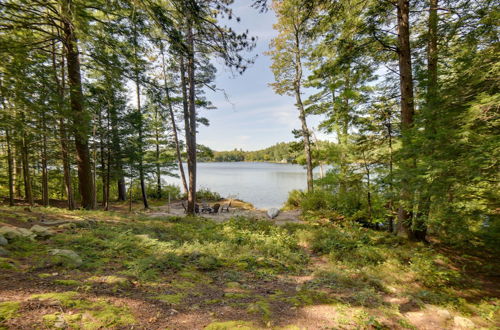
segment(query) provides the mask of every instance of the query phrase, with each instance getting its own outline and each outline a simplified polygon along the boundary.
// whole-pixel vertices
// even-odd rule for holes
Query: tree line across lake
[[[293,161],[306,166],[308,192],[292,194],[290,202],[310,210],[325,210],[323,216],[335,218],[331,211],[353,219],[387,223],[390,230],[414,239],[425,239],[427,232],[455,239],[469,238],[482,231],[498,232],[499,84],[498,2],[493,0],[397,0],[393,1],[257,0],[248,3],[258,10],[273,10],[277,15],[276,35],[270,43],[271,69],[276,79],[270,86],[276,93],[294,98],[300,125],[294,132],[297,141],[254,152],[213,152],[196,142],[197,126],[209,124],[199,110],[214,108],[203,92],[208,88],[216,91],[214,59],[218,58],[236,73],[243,73],[254,61],[246,54],[256,45],[250,31],[239,33],[221,23],[228,20],[238,21],[228,0],[111,1],[57,0],[8,0],[0,2],[0,133],[0,192],[13,205],[18,197],[31,204],[38,198],[47,206],[51,198],[66,199],[68,207],[96,208],[100,203],[107,210],[110,200],[139,197],[147,209],[149,196],[161,197],[164,187],[160,177],[178,167],[191,214],[196,201],[196,162],[204,158],[223,161],[244,160]],[[336,143],[316,142],[308,123],[309,115],[323,115],[320,129],[336,138]],[[311,170],[321,164],[333,165],[326,176],[314,182]]]

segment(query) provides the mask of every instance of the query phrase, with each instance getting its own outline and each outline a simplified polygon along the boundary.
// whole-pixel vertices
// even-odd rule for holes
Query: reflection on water
[[[234,162],[230,163],[198,163],[197,188],[208,188],[219,193],[224,197],[238,198],[251,203],[258,208],[281,207],[288,197],[288,191],[295,189],[306,189],[306,171],[302,166],[289,164],[280,164],[256,162]],[[181,185],[179,178],[163,177],[168,183]]]

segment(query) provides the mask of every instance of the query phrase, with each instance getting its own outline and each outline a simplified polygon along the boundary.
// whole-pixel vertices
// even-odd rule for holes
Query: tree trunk
[[[81,196],[81,206],[86,209],[91,209],[95,208],[94,199],[95,192],[92,182],[92,173],[88,141],[90,119],[84,108],[84,103],[81,79],[80,63],[77,37],[76,37],[71,15],[73,8],[71,0],[63,0],[62,4],[64,43],[66,50],[68,77],[68,81],[70,89],[70,101],[73,123],[73,128],[77,158],[79,188]]]
[[[165,59],[164,57],[163,44],[161,44],[162,66],[164,79],[164,83],[167,100],[168,110],[169,108],[169,113],[172,124],[173,134],[176,150],[176,154],[178,163],[179,171],[181,175],[181,179],[185,193],[188,194],[188,190],[189,191],[183,166],[182,158],[180,149],[180,145],[178,137],[177,127],[174,113],[170,96],[170,90],[168,86],[168,82],[166,72]]]
[[[139,117],[139,144],[140,148],[139,163],[139,175],[143,204],[145,209],[149,208],[147,197],[145,182],[144,170],[143,163],[143,138],[142,115],[141,104],[140,93],[140,89],[139,78],[140,77],[136,76],[136,88],[137,106]]]
[[[21,180],[22,174],[22,157],[20,153],[20,149],[19,145],[15,145],[14,162],[15,173],[14,178],[14,187],[16,188],[15,195],[16,196],[21,199],[23,198],[22,190],[22,184]]]
[[[12,143],[11,144],[10,130],[8,125],[5,129],[6,138],[7,156],[8,174],[9,196],[9,205],[14,207],[14,178],[13,159],[11,147]],[[5,113],[7,113],[6,104],[3,93],[2,84],[2,80],[0,79],[0,103]]]
[[[94,206],[97,207],[97,145],[95,118],[92,132],[92,142],[93,140],[92,147],[92,181],[94,192]]]
[[[114,167],[116,174],[117,181],[118,201],[127,201],[126,186],[124,177],[124,173],[122,161],[122,154],[119,134],[118,131],[118,121],[116,109],[110,106],[109,111],[111,130],[111,138],[112,148],[110,149],[113,153]]]
[[[397,10],[398,32],[398,50],[399,66],[400,82],[401,104],[401,126],[403,149],[409,149],[409,131],[413,125],[414,107],[412,68],[411,52],[410,45],[409,14],[409,0],[398,0]],[[405,235],[409,238],[413,238],[411,224],[412,215],[410,206],[399,205],[398,214],[398,233]],[[401,200],[407,203],[411,203],[411,188],[407,178],[403,178],[401,192]],[[402,168],[409,166],[402,163]]]
[[[49,204],[49,200],[48,179],[47,156],[47,136],[45,112],[42,112],[42,155],[41,159],[42,165],[42,205],[48,208]]]
[[[61,58],[61,80],[58,76],[58,67],[56,59],[56,55],[55,42],[52,45],[52,62],[54,78],[58,91],[58,103],[59,125],[59,134],[61,149],[61,153],[63,168],[64,183],[67,199],[68,207],[69,211],[75,209],[75,204],[72,183],[69,155],[67,129],[64,121],[65,115],[64,107],[65,89],[65,65],[64,54]]]
[[[156,125],[155,130],[155,154],[157,182],[157,199],[161,199],[162,195],[161,176],[160,155],[160,134],[159,130],[158,125]],[[158,107],[155,107],[155,119],[158,124],[159,118]]]
[[[437,11],[438,7],[438,0],[429,0],[429,10],[428,33],[428,77],[428,81],[427,100],[429,105],[432,105],[435,100],[437,96],[438,84],[438,44],[437,46],[438,38],[438,15]],[[431,111],[434,109],[430,109]]]
[[[133,39],[134,49],[134,62],[135,80],[136,88],[137,108],[139,120],[138,126],[139,142],[139,177],[142,197],[144,208],[147,209],[149,208],[145,183],[145,179],[143,161],[143,119],[141,105],[140,84],[140,80],[138,62],[138,49],[137,33],[135,21],[135,16],[133,17],[134,31]]]
[[[389,218],[389,226],[388,231],[392,233],[394,232],[394,215],[393,211],[394,205],[394,197],[393,174],[393,152],[392,131],[391,114],[389,111],[388,118],[387,127],[388,131],[389,147],[389,190],[390,196],[388,208],[390,213]]]
[[[301,54],[299,36],[297,32],[295,35],[296,48],[295,57],[296,62],[295,75],[294,88],[296,101],[296,105],[299,111],[299,118],[301,122],[302,135],[304,140],[304,151],[306,159],[307,185],[308,192],[313,192],[313,170],[311,153],[310,138],[310,134],[309,130],[307,126],[305,110],[303,104],[301,97],[301,87],[302,73]]]
[[[29,155],[27,143],[26,138],[26,134],[23,130],[21,141],[21,152],[22,166],[24,186],[25,196],[25,201],[31,206],[33,206],[33,201],[32,186],[30,173],[29,166]],[[24,115],[22,115],[22,119],[24,123]]]
[[[98,114],[99,132],[99,140],[100,158],[101,168],[102,194],[102,206],[104,210],[108,209],[107,200],[108,202],[108,195],[107,186],[108,188],[107,179],[107,168],[110,164],[106,165],[106,154],[105,150],[104,141],[102,121],[102,115],[100,110]]]
[[[15,205],[14,200],[14,168],[12,152],[11,147],[10,133],[9,128],[6,128],[6,136],[7,150],[8,172],[9,195],[9,203],[10,207]]]
[[[186,139],[187,159],[189,181],[187,214],[195,214],[196,194],[196,119],[195,96],[195,81],[194,77],[195,73],[194,52],[194,41],[192,28],[189,24],[187,31],[188,48],[189,48],[187,68],[188,77],[186,82],[186,69],[183,56],[181,56],[180,62],[181,80],[183,99],[183,103],[185,130]],[[189,86],[189,93],[187,90],[187,86]]]

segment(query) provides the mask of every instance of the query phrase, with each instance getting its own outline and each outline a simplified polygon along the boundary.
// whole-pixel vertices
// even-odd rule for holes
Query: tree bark
[[[409,0],[398,0],[397,11],[398,33],[398,53],[400,81],[401,105],[401,126],[403,149],[409,148],[409,133],[413,125],[414,109],[413,80],[412,73],[412,66],[410,42],[409,13]],[[412,215],[410,206],[399,205],[398,214],[398,233],[406,236],[413,239],[411,224]],[[407,179],[403,177],[401,192],[401,200],[410,203],[411,199],[411,188]]]
[[[181,56],[180,61],[180,69],[183,100],[183,106],[185,130],[187,155],[188,175],[189,178],[187,214],[195,214],[196,194],[196,119],[195,96],[195,81],[194,44],[194,40],[192,28],[190,24],[188,24],[187,33],[188,53],[187,57],[188,61],[186,70],[186,65],[184,62],[184,56]],[[187,71],[188,76],[186,81],[186,71]],[[189,92],[187,89],[189,86]]]
[[[173,134],[176,150],[176,154],[178,163],[179,171],[181,175],[181,179],[185,193],[188,194],[188,190],[189,191],[183,166],[182,158],[180,149],[180,145],[178,137],[177,127],[174,113],[170,96],[170,90],[168,86],[168,82],[166,72],[166,68],[163,48],[163,44],[161,44],[162,65],[164,80],[164,84],[167,100],[167,104],[169,111],[170,118],[172,123]]]
[[[65,113],[64,109],[65,89],[65,65],[64,54],[61,58],[61,78],[58,77],[58,68],[56,56],[55,42],[52,45],[52,62],[54,78],[57,87],[58,95],[59,132],[63,170],[64,184],[67,198],[68,208],[71,210],[75,209],[75,204],[72,183],[69,155],[67,129],[64,121]]]
[[[42,157],[41,161],[42,165],[42,205],[46,207],[50,206],[49,205],[49,198],[48,179],[47,156],[47,139],[46,120],[45,115],[42,111],[42,148],[41,153]]]
[[[157,198],[161,200],[162,194],[161,176],[160,155],[160,132],[158,126],[159,125],[155,125],[155,154],[157,182]],[[158,107],[155,107],[155,120],[158,124],[159,120],[159,114]]]
[[[81,197],[81,206],[86,209],[95,209],[94,198],[95,192],[92,179],[92,172],[88,142],[90,119],[84,108],[84,102],[81,79],[80,62],[77,37],[76,36],[71,14],[73,11],[72,0],[63,0],[62,4],[64,43],[66,50],[68,77],[68,81],[70,89],[70,103],[72,112],[73,128],[77,158],[79,188]]]
[[[108,188],[107,179],[107,168],[110,164],[106,164],[106,152],[104,143],[105,143],[104,139],[105,139],[103,132],[102,117],[101,110],[98,114],[99,132],[99,140],[100,158],[101,168],[102,194],[102,205],[103,209],[108,210],[107,200],[108,201],[108,193],[107,186]]]
[[[304,151],[306,159],[307,184],[307,188],[309,192],[313,192],[313,170],[311,153],[310,138],[310,133],[307,124],[306,119],[306,115],[301,96],[302,67],[301,60],[301,55],[300,42],[298,32],[295,32],[295,48],[295,63],[296,61],[295,74],[294,89],[296,101],[296,105],[299,111],[299,118],[301,122],[302,135],[304,140]]]
[[[127,199],[126,183],[125,183],[123,166],[122,161],[122,154],[120,142],[120,138],[118,132],[118,122],[117,113],[115,107],[110,106],[109,111],[110,122],[111,128],[111,136],[112,150],[113,152],[114,166],[116,173],[117,181],[118,201],[126,201]]]
[[[13,159],[11,147],[11,143],[10,132],[9,128],[6,128],[6,136],[7,150],[8,172],[9,195],[9,203],[10,207],[15,205],[14,200],[14,172]]]
[[[136,91],[137,104],[137,108],[139,120],[138,126],[139,142],[139,175],[143,204],[145,209],[149,208],[145,183],[145,179],[143,161],[143,119],[141,106],[140,83],[139,71],[138,62],[138,44],[136,27],[135,22],[135,15],[133,19],[134,29],[134,34],[133,38],[134,46],[134,63]]]
[[[25,195],[25,199],[27,203],[31,206],[33,206],[33,199],[32,188],[31,177],[29,167],[29,155],[26,134],[23,130],[21,140],[21,152],[22,166],[24,186]],[[24,112],[21,115],[23,123],[24,121]]]
[[[429,0],[429,9],[428,32],[428,69],[428,87],[427,94],[428,104],[432,105],[435,100],[437,96],[438,84],[438,34],[438,0]],[[434,109],[428,109],[432,111]]]
[[[8,174],[9,196],[9,206],[14,206],[14,180],[13,159],[11,147],[12,144],[11,139],[9,125],[5,129],[6,138],[7,156]],[[0,78],[0,101],[3,109],[7,114],[6,104],[3,93],[2,85],[2,81]]]

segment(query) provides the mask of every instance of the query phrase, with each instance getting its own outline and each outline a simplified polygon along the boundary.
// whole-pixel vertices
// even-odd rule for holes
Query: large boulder
[[[0,235],[0,246],[4,246],[8,244],[8,242],[6,238],[2,235]]]
[[[46,238],[51,236],[55,233],[53,231],[45,227],[43,227],[39,225],[35,225],[30,228],[31,232],[35,234],[37,237]]]
[[[276,218],[279,214],[279,209],[275,208],[270,208],[267,212],[268,217],[271,219],[272,219]]]
[[[51,249],[53,250],[49,250],[49,253],[54,256],[58,256],[63,258],[66,261],[77,266],[81,265],[83,262],[81,258],[77,253],[72,250],[60,249]]]
[[[10,254],[10,252],[2,247],[0,247],[0,257],[8,257]]]
[[[9,240],[14,239],[18,237],[24,237],[32,239],[34,239],[35,235],[34,233],[29,230],[24,228],[20,228],[11,226],[4,226],[0,228],[0,235],[1,235]]]
[[[464,317],[456,316],[454,318],[454,324],[456,328],[463,329],[471,329],[475,327],[474,323],[469,319]]]

